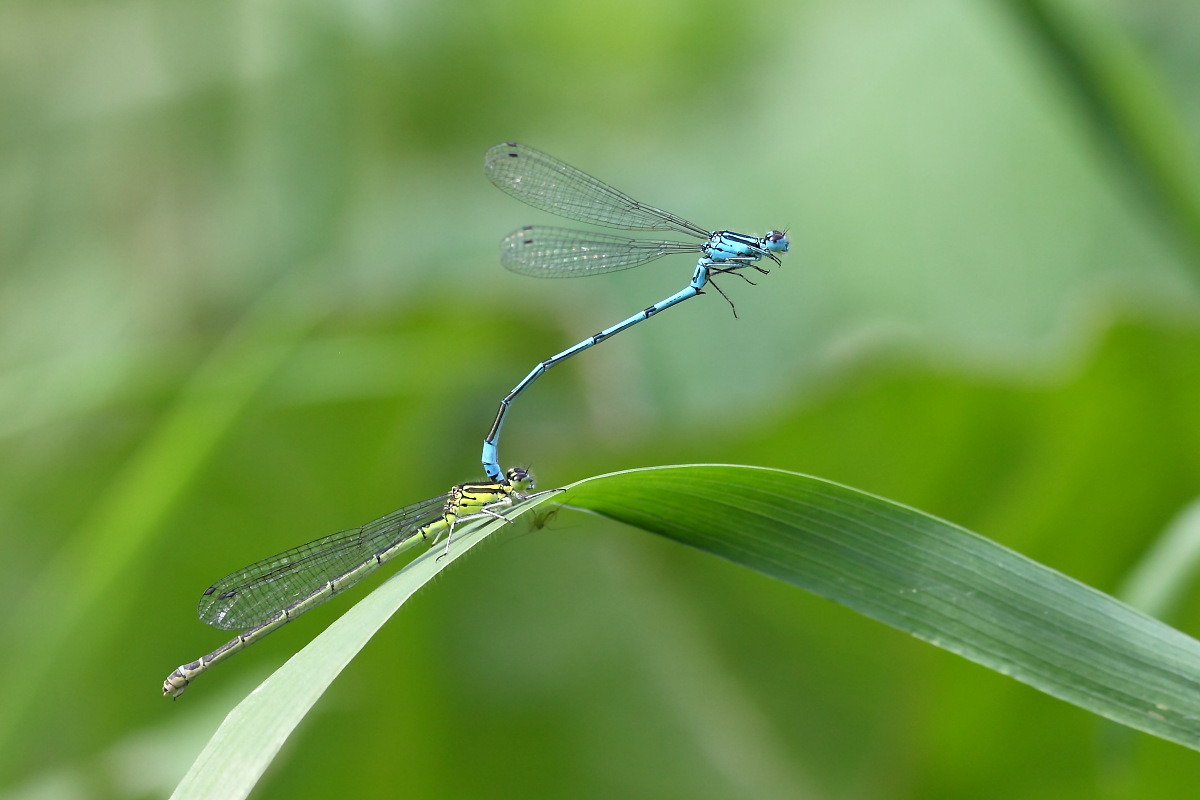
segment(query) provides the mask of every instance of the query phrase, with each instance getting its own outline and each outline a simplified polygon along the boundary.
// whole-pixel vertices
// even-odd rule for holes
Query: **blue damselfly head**
[[[769,230],[763,238],[763,247],[767,250],[773,252],[787,252],[789,249],[789,241],[786,235],[786,231]]]

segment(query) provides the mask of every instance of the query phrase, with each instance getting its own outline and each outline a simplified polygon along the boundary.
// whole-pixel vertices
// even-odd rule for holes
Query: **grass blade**
[[[1111,720],[1194,749],[1200,749],[1200,642],[1094,589],[964,529],[902,505],[823,480],[778,470],[733,466],[684,466],[638,470],[595,478],[573,485],[556,500],[651,531],[809,590]]]
[[[591,478],[515,506],[507,515],[512,518],[548,501],[588,511],[653,532],[806,589],[1108,719],[1194,749],[1200,749],[1200,642],[1098,591],[971,532],[911,508],[834,483],[781,470],[740,466],[693,465],[642,469]],[[421,586],[503,524],[490,521],[457,534],[450,556],[439,560],[440,547],[425,553],[360,602],[288,662],[231,712],[172,796],[176,798],[242,798],[248,794],[284,742],[336,676],[392,614]]]

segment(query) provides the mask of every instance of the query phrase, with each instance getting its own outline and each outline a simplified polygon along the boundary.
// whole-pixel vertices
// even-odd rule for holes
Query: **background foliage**
[[[225,664],[173,705],[157,695],[166,673],[224,641],[192,616],[199,590],[233,567],[477,477],[479,445],[499,399],[538,360],[682,286],[691,268],[683,259],[597,280],[532,282],[498,268],[495,242],[518,224],[553,221],[495,191],[479,172],[483,149],[505,138],[526,141],[703,225],[755,230],[790,225],[794,252],[756,289],[728,281],[740,320],[715,296],[695,300],[553,371],[514,407],[501,448],[505,462],[531,463],[547,487],[611,469],[692,461],[760,464],[820,475],[939,514],[1105,591],[1115,591],[1200,487],[1200,203],[1197,11],[1193,4],[992,2],[618,3],[94,3],[18,0],[0,7],[0,553],[9,578],[0,585],[0,792],[6,797],[153,797],[171,789],[234,701],[347,607],[333,603]],[[621,527],[563,511],[535,533],[509,532],[416,598],[355,661],[291,742],[258,796],[719,797],[1165,797],[1194,790],[1195,752],[1106,726],[1088,714],[779,583]],[[1189,584],[1163,616],[1184,631],[1200,631],[1200,597]]]

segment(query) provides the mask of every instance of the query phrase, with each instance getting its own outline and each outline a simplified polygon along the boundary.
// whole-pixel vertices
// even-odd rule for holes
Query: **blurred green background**
[[[552,371],[515,405],[501,444],[502,462],[530,464],[546,488],[605,471],[663,463],[728,462],[780,467],[830,478],[937,513],[1106,591],[1115,591],[1174,516],[1200,493],[1200,175],[1200,6],[1186,2],[670,2],[90,2],[11,0],[0,7],[0,557],[0,798],[150,798],[168,794],[234,702],[350,605],[334,601],[206,675],[175,704],[158,694],[164,676],[228,638],[194,619],[199,591],[232,568],[479,477],[479,447],[501,396],[539,360],[684,286],[693,264],[682,257],[606,278],[535,282],[499,268],[496,242],[519,224],[557,222],[496,191],[480,173],[485,148],[520,139],[701,224],[753,231],[789,226],[793,252],[755,288],[727,279],[740,319],[715,295],[695,300]],[[407,605],[334,685],[261,783],[256,797],[1159,798],[1194,794],[1200,755],[1109,726],[1084,712],[792,588],[613,524],[564,511],[535,533],[520,524]],[[1200,629],[1200,594],[1189,587],[1167,620],[1192,634]]]

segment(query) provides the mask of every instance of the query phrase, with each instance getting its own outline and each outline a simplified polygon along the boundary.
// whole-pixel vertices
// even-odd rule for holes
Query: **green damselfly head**
[[[520,466],[514,466],[505,472],[505,479],[516,491],[521,492],[534,489],[535,484],[533,475],[527,468]]]

